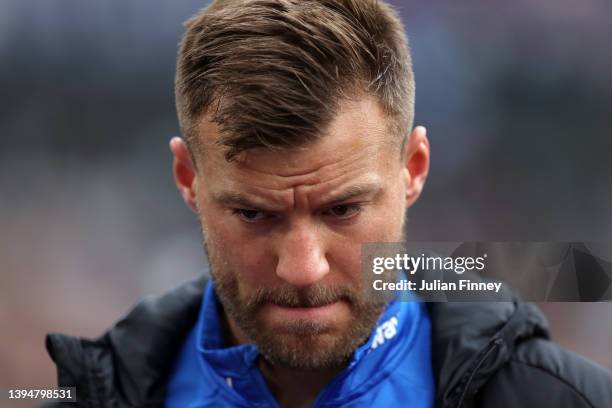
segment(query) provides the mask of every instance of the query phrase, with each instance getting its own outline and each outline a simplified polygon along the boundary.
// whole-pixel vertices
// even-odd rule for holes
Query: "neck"
[[[343,367],[339,367],[310,370],[301,370],[284,367],[272,364],[264,358],[259,358],[259,368],[270,389],[281,407],[311,407],[317,396],[330,381],[341,371]]]

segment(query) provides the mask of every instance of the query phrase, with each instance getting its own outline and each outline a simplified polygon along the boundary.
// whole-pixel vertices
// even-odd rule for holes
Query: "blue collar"
[[[392,301],[386,307],[366,342],[355,351],[347,367],[322,390],[313,406],[318,407],[344,405],[350,403],[364,406],[393,403],[399,396],[404,401],[412,401],[411,407],[433,407],[433,394],[434,388],[430,357],[430,323],[424,305],[417,301],[406,302]],[[255,345],[250,344],[231,347],[225,347],[219,318],[221,306],[211,281],[204,292],[202,306],[198,320],[180,352],[168,384],[167,407],[233,406],[248,407],[278,407],[259,370],[257,362],[259,354]]]

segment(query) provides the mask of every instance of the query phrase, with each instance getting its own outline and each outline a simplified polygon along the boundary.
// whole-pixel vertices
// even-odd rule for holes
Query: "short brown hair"
[[[220,135],[218,143],[228,147],[226,158],[230,159],[241,151],[255,147],[278,149],[301,146],[318,137],[337,112],[339,102],[347,98],[368,94],[376,95],[384,112],[389,118],[389,131],[402,141],[412,126],[414,111],[414,80],[408,42],[398,15],[387,3],[374,0],[217,0],[186,22],[186,32],[180,45],[175,85],[177,111],[182,132],[192,152],[198,146],[197,125],[206,113],[217,123]]]

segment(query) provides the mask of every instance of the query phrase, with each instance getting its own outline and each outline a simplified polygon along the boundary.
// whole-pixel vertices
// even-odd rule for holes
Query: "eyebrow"
[[[242,194],[236,192],[230,191],[222,191],[213,194],[213,200],[222,205],[229,207],[242,207],[247,208],[264,210],[271,211],[275,211],[275,209],[261,202],[256,202],[259,200],[252,200]]]
[[[238,207],[262,210],[265,211],[281,211],[282,209],[268,205],[256,199],[252,199],[240,193],[232,191],[221,191],[213,194],[213,200],[221,205],[229,207]],[[325,203],[324,206],[328,206],[340,203],[348,200],[352,198],[369,195],[378,195],[382,189],[382,185],[377,182],[369,182],[367,183],[353,185],[344,190],[336,194],[332,193],[317,201]]]
[[[328,196],[324,196],[321,201],[326,202],[326,205],[331,205],[349,200],[353,198],[362,196],[371,195],[375,196],[379,194],[382,189],[382,185],[377,182],[369,182],[367,183],[353,185],[342,191],[340,193],[334,194],[333,193]]]

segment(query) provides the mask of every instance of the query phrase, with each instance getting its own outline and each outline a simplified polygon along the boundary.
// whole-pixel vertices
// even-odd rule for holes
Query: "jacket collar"
[[[329,402],[333,401],[334,406],[346,404],[363,394],[365,390],[373,389],[392,373],[401,370],[405,379],[410,378],[414,389],[429,390],[433,389],[431,372],[430,345],[430,327],[424,306],[416,298],[411,301],[393,301],[389,303],[374,326],[366,342],[357,348],[347,366],[320,394],[318,400]],[[221,305],[215,292],[213,284],[209,282],[205,290],[201,311],[195,327],[195,346],[204,364],[194,365],[190,362],[185,368],[190,376],[205,375],[201,370],[215,372],[210,378],[225,379],[225,382],[233,384],[231,389],[220,384],[219,389],[248,396],[248,401],[263,401],[273,399],[266,387],[257,387],[264,382],[257,365],[259,354],[254,344],[225,347],[219,320]],[[413,397],[417,394],[406,391],[407,395]],[[188,343],[183,347],[194,347]],[[201,389],[197,394],[203,397]]]
[[[436,407],[458,407],[479,389],[500,366],[508,361],[516,345],[519,341],[534,337],[548,338],[548,325],[546,319],[535,305],[520,301],[508,293],[508,302],[440,302],[427,304],[432,324],[432,349],[433,365],[436,381]]]

